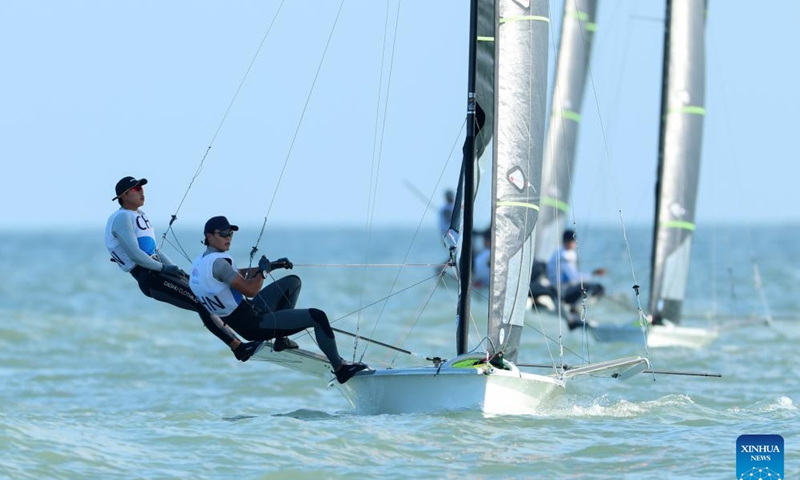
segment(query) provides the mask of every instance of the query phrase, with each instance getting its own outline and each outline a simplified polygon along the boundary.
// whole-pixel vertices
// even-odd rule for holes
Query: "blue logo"
[[[736,471],[738,480],[782,480],[784,476],[784,439],[779,435],[740,435],[736,443]]]

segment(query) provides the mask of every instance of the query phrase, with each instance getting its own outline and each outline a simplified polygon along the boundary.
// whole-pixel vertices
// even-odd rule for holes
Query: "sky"
[[[145,210],[160,231],[177,212],[177,227],[193,227],[218,214],[242,225],[295,226],[433,225],[444,190],[456,184],[466,112],[467,0],[403,0],[356,0],[311,2],[266,0],[209,1],[5,0],[0,3],[0,137],[3,172],[1,227],[102,227],[115,208],[114,185],[123,176],[147,177]],[[800,1],[778,0],[762,5],[742,0],[710,0],[707,24],[706,120],[697,222],[800,223],[800,162],[794,143],[800,101],[794,32]],[[663,0],[601,0],[579,141],[573,202],[575,221],[583,224],[620,222],[645,225],[652,222],[661,75]],[[551,1],[551,73],[554,68],[563,2]]]

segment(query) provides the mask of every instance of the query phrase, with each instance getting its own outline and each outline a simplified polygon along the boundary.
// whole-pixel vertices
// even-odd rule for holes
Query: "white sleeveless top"
[[[120,245],[120,241],[113,235],[112,228],[114,221],[119,215],[127,215],[134,228],[133,228],[139,248],[149,256],[151,256],[156,253],[156,242],[155,231],[146,215],[142,210],[132,211],[124,208],[120,208],[109,217],[105,232],[105,240],[106,246],[110,254],[115,260],[117,264],[123,271],[128,272],[134,268],[136,264],[129,256]]]
[[[238,270],[231,255],[223,252],[213,252],[198,257],[193,263],[189,285],[199,302],[211,313],[223,317],[230,315],[238,306],[244,298],[242,294],[225,283],[218,280],[213,276],[213,264],[217,259],[222,258],[229,260],[234,270]]]

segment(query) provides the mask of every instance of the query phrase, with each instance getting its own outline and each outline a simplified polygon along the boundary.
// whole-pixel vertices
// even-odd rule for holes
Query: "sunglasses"
[[[136,185],[128,190],[128,191],[141,192],[143,187],[140,185]]]
[[[215,231],[215,234],[222,238],[230,238],[234,235],[234,230],[230,229],[226,229],[224,230],[219,230]]]

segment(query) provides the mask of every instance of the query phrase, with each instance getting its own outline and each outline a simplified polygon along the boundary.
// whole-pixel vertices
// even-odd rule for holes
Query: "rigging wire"
[[[321,58],[304,105],[287,153],[271,199],[255,244],[252,248],[250,254],[250,262],[249,266],[252,266],[254,257],[258,250],[258,246],[261,240],[270,214],[282,182],[283,177],[285,172],[301,127],[318,79],[323,64],[340,16],[344,4],[344,0],[342,0],[332,26]]]
[[[178,249],[186,259],[192,261],[180,244],[172,228],[173,224],[177,220],[177,216],[189,193],[195,181],[201,173],[206,159],[231,110],[262,49],[286,0],[282,0],[273,17],[241,80],[210,141],[189,184],[180,201],[179,204],[171,218],[167,228],[163,234],[159,249],[160,250],[166,240],[168,233],[172,232],[173,237],[177,244],[176,249]]]
[[[607,131],[600,108],[598,92],[592,71],[591,62],[587,62],[587,74],[591,88],[601,134],[603,149],[603,157],[607,164],[610,173],[609,177],[616,205],[620,205],[619,188],[616,182],[616,178],[613,174],[613,159],[609,148]],[[618,212],[625,246],[628,256],[628,262],[631,269],[632,278],[634,283],[633,287],[637,304],[637,310],[640,324],[642,328],[644,340],[644,347],[645,358],[649,361],[650,359],[647,347],[647,318],[641,306],[638,281],[636,281],[635,270],[630,244],[627,235],[622,208],[618,208]]]
[[[559,257],[556,263],[557,276],[556,293],[556,312],[559,319],[564,318],[562,311],[563,305],[561,300],[562,296],[561,273],[561,263]],[[548,22],[548,28],[550,40],[549,45],[553,56],[557,63],[558,55],[555,27],[552,22]],[[561,107],[560,97],[558,87],[558,83],[554,81],[552,97],[550,119],[553,115],[552,111],[558,111]],[[563,356],[564,352],[563,345],[563,325],[559,320],[559,336],[558,334],[559,357],[562,370],[564,362]],[[552,146],[548,136],[546,136],[544,153],[546,158],[548,157],[552,158],[555,150],[555,145]],[[546,344],[551,362],[556,369],[557,363],[555,359],[549,343]],[[558,169],[554,167],[550,173],[553,180],[557,185],[558,177]],[[554,215],[555,229],[560,232],[559,221],[560,215]],[[553,18],[554,6],[551,3],[548,7],[548,17]],[[534,309],[540,320],[540,325],[543,325],[538,308],[534,301]],[[566,150],[566,138],[562,135],[560,139]],[[549,182],[550,178],[543,178],[541,184],[543,185]],[[562,132],[565,132],[564,125],[564,119],[561,117],[562,125]],[[570,182],[572,181],[568,165],[568,177]],[[573,224],[577,223],[574,217],[574,209],[572,209],[573,215]],[[562,15],[566,16],[568,12],[564,11]],[[548,131],[546,135],[549,135],[549,121],[548,124]],[[565,20],[562,17],[562,26]],[[577,4],[574,9],[577,11]]]
[[[401,336],[402,340],[395,342],[403,346],[422,316],[422,313],[426,308],[430,302],[439,285],[438,279],[437,282],[433,282],[428,294],[424,301],[419,306],[413,322],[406,324],[405,335]],[[442,268],[438,274],[439,279],[446,274],[446,268]],[[397,358],[397,353],[395,355],[391,360],[390,365],[393,367]]]
[[[420,219],[414,232],[401,262],[401,266],[398,270],[396,275],[390,288],[390,292],[393,291],[397,283],[408,258],[411,254],[411,250],[420,233],[425,216],[425,214],[430,208],[435,193],[438,189],[447,167],[448,166],[453,154],[457,147],[458,139],[456,139],[451,148],[450,154],[441,171],[428,202],[428,204]],[[387,305],[385,302],[371,331],[370,336],[374,335],[380,320]],[[362,354],[362,358],[366,352],[366,348]],[[463,129],[463,123],[461,128]]]
[[[725,138],[729,140],[724,142],[730,151],[725,155],[726,161],[724,167],[728,171],[733,170],[736,177],[741,178],[746,177],[741,173],[743,169],[739,151],[743,151],[738,145],[740,136],[737,136],[731,122],[732,117],[728,108],[729,103],[725,80],[721,81],[713,91],[718,92],[722,100],[720,103],[722,111],[718,118],[723,119],[723,123],[726,133]],[[753,246],[754,242],[752,238],[754,228],[748,222],[744,228],[746,240],[745,245],[750,256],[753,268],[753,284],[762,306],[765,317],[763,319],[768,325],[772,324],[773,318],[768,300],[764,289]],[[724,71],[718,59],[723,58],[715,53],[719,50],[714,35],[708,35],[706,42],[711,53],[708,59],[713,64],[710,72],[719,72]],[[736,194],[735,198],[737,202],[741,203],[745,197]],[[742,210],[733,205],[731,210]],[[714,289],[715,298],[716,300],[716,289]],[[715,179],[714,174],[709,177]]]
[[[389,77],[386,88],[386,96],[383,106],[383,127],[379,136],[378,130],[381,108],[381,101],[383,90],[383,74],[385,66],[385,58],[390,16],[389,3],[387,0],[385,17],[379,76],[372,149],[370,179],[368,183],[367,202],[367,216],[366,223],[367,237],[366,241],[367,247],[364,252],[365,256],[365,263],[369,263],[371,249],[370,249],[377,193],[377,188],[386,118],[388,109],[389,95],[396,43],[399,24],[400,2],[398,1],[394,20],[394,34],[392,42],[392,52],[389,63]],[[356,335],[353,347],[353,359],[357,354],[361,317],[359,313],[356,324]],[[366,269],[363,270],[361,280],[361,291],[359,301],[359,305],[363,303],[366,284]],[[377,165],[376,162],[376,151],[377,153]]]
[[[418,237],[425,219],[425,215],[430,209],[435,194],[442,182],[442,180],[459,142],[461,134],[465,127],[466,120],[460,124],[459,133],[451,146],[450,152],[442,168],[435,184],[429,197],[427,206],[421,215],[420,219],[414,232],[401,262],[401,266],[398,271],[390,288],[390,292],[394,291],[407,259],[410,255],[414,243]],[[383,306],[369,335],[373,337],[388,302],[383,304]],[[366,348],[362,353],[361,358],[366,354]],[[392,295],[386,297],[387,301]]]
[[[643,340],[643,347],[646,359],[650,362],[649,350],[647,346],[648,344],[648,319],[643,310],[641,304],[639,286],[636,279],[635,270],[633,266],[632,255],[623,217],[622,210],[619,210],[620,221],[623,232],[624,240],[630,263],[631,273],[634,283],[633,288],[635,292],[635,296],[637,308],[638,320],[642,332]],[[655,381],[655,374],[653,374],[653,378]]]
[[[586,287],[582,276],[580,278],[580,286],[582,297],[580,318],[582,326],[582,336],[581,347],[587,361],[590,361],[590,348],[587,324],[588,298]],[[581,38],[581,44],[584,48],[584,53],[586,60],[587,77],[591,78],[590,61],[591,50],[586,51],[586,47],[589,43],[583,22],[578,15],[579,10],[577,0],[573,0],[574,14],[575,14],[578,28]],[[577,220],[574,207],[570,211],[572,219],[573,228],[577,235]],[[580,243],[576,239],[576,261],[578,264],[578,269],[580,272]],[[567,174],[570,186],[573,181],[573,175],[571,171],[571,164],[567,161]],[[570,188],[569,193],[569,201],[571,205],[574,203],[574,189]],[[559,116],[563,124],[566,120],[564,116]],[[565,143],[564,147],[566,151],[566,137],[561,137]],[[562,131],[566,131],[565,123],[562,127]],[[567,10],[562,15],[568,15]]]

